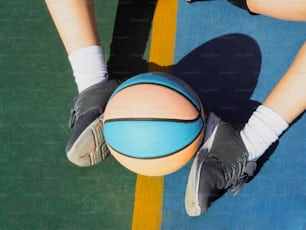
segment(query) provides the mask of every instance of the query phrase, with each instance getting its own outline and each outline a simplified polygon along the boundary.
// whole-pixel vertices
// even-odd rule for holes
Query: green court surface
[[[112,157],[108,158],[104,164],[89,168],[79,168],[69,163],[66,159],[64,149],[71,131],[68,127],[68,121],[72,99],[77,93],[72,74],[64,49],[53,24],[44,2],[36,0],[24,1],[0,1],[0,154],[0,201],[1,205],[0,216],[0,229],[129,229],[131,224],[135,181],[135,175],[122,168]],[[96,3],[97,17],[97,22],[102,31],[101,36],[106,58],[110,56],[110,47],[117,7],[117,1],[108,1]]]

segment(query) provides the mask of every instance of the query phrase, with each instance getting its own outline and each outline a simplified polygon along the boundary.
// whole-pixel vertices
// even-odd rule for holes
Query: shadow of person
[[[220,116],[223,120],[236,123],[245,123],[258,104],[256,101],[249,100],[256,86],[261,65],[261,54],[260,49],[256,41],[249,36],[242,34],[227,34],[213,39],[204,43],[192,51],[184,57],[176,64],[172,66],[160,66],[155,63],[148,63],[144,58],[146,49],[148,45],[150,32],[155,8],[155,1],[149,0],[145,1],[131,0],[119,0],[117,10],[110,52],[110,57],[107,64],[110,76],[114,78],[128,78],[147,71],[150,64],[150,70],[169,73],[170,70],[173,75],[183,80],[193,88],[202,100],[205,112],[213,112]]]
[[[224,120],[236,123],[245,123],[259,103],[251,100],[251,96],[256,86],[261,66],[261,54],[260,49],[256,41],[249,36],[237,33],[220,36],[202,44],[184,57],[176,64],[172,66],[160,66],[155,63],[149,63],[144,58],[146,49],[148,45],[150,32],[155,8],[155,1],[149,0],[144,1],[138,0],[119,0],[117,10],[110,52],[110,58],[107,64],[109,73],[111,77],[120,78],[128,78],[138,74],[148,71],[148,64],[150,65],[150,70],[169,73],[170,69],[173,75],[185,81],[192,86],[201,99],[206,113],[210,112],[214,112]]]
[[[118,3],[113,34],[110,51],[110,57],[107,64],[110,76],[116,78],[127,78],[148,71],[148,65],[147,61],[143,59],[149,39],[149,36],[155,8],[155,1],[151,0],[119,0]]]
[[[260,48],[255,40],[247,35],[235,33],[236,34],[229,34],[215,38],[201,45],[182,58],[178,63],[173,66],[173,75],[183,80],[193,88],[201,100],[206,114],[210,112],[214,112],[225,121],[241,124],[245,124],[260,103],[251,99],[253,93],[257,84],[261,66],[261,55]],[[257,168],[253,176],[250,180],[258,174],[263,166],[269,159],[278,146],[279,142],[275,141],[257,161]]]
[[[250,99],[257,83],[261,65],[261,54],[260,49],[256,41],[247,35],[241,34],[229,34],[213,39],[205,43],[193,50],[179,61],[173,68],[173,75],[183,80],[191,86],[196,92],[202,101],[205,113],[213,112],[220,116],[223,120],[236,123],[245,123],[259,103]]]

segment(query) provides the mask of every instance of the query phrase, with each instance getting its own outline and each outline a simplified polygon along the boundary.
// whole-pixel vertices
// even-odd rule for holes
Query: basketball
[[[193,156],[201,145],[204,133],[204,111],[201,102],[196,94],[191,87],[181,80],[171,75],[160,73],[149,72],[137,75],[123,82],[112,94],[105,108],[103,119],[103,134],[107,145],[111,153],[118,162],[128,169],[138,174],[149,176],[162,176],[173,172],[179,169],[187,163]]]

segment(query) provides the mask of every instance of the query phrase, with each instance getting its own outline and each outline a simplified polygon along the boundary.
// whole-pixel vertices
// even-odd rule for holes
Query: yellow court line
[[[149,71],[161,71],[171,73],[171,68],[163,68],[168,66],[172,66],[174,61],[175,38],[176,32],[176,20],[178,5],[177,0],[158,0],[156,4],[152,28],[150,52],[149,62],[151,63],[149,66]],[[164,177],[148,177],[140,175],[137,175],[135,194],[133,218],[132,223],[132,230],[153,230],[160,229],[161,225],[162,217],[163,187],[164,183]]]

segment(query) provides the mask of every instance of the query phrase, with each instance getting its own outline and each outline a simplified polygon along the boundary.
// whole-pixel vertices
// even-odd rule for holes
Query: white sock
[[[101,46],[96,45],[90,46],[82,48],[72,52],[67,56],[71,64],[73,72],[79,93],[85,89],[106,79],[107,77],[107,68],[104,62],[104,58]]]
[[[288,129],[288,123],[277,113],[268,107],[261,104],[257,109],[252,115],[247,123],[240,133],[242,139],[249,153],[248,161],[253,161],[257,160],[268,148],[271,144],[277,140],[284,130]]]

